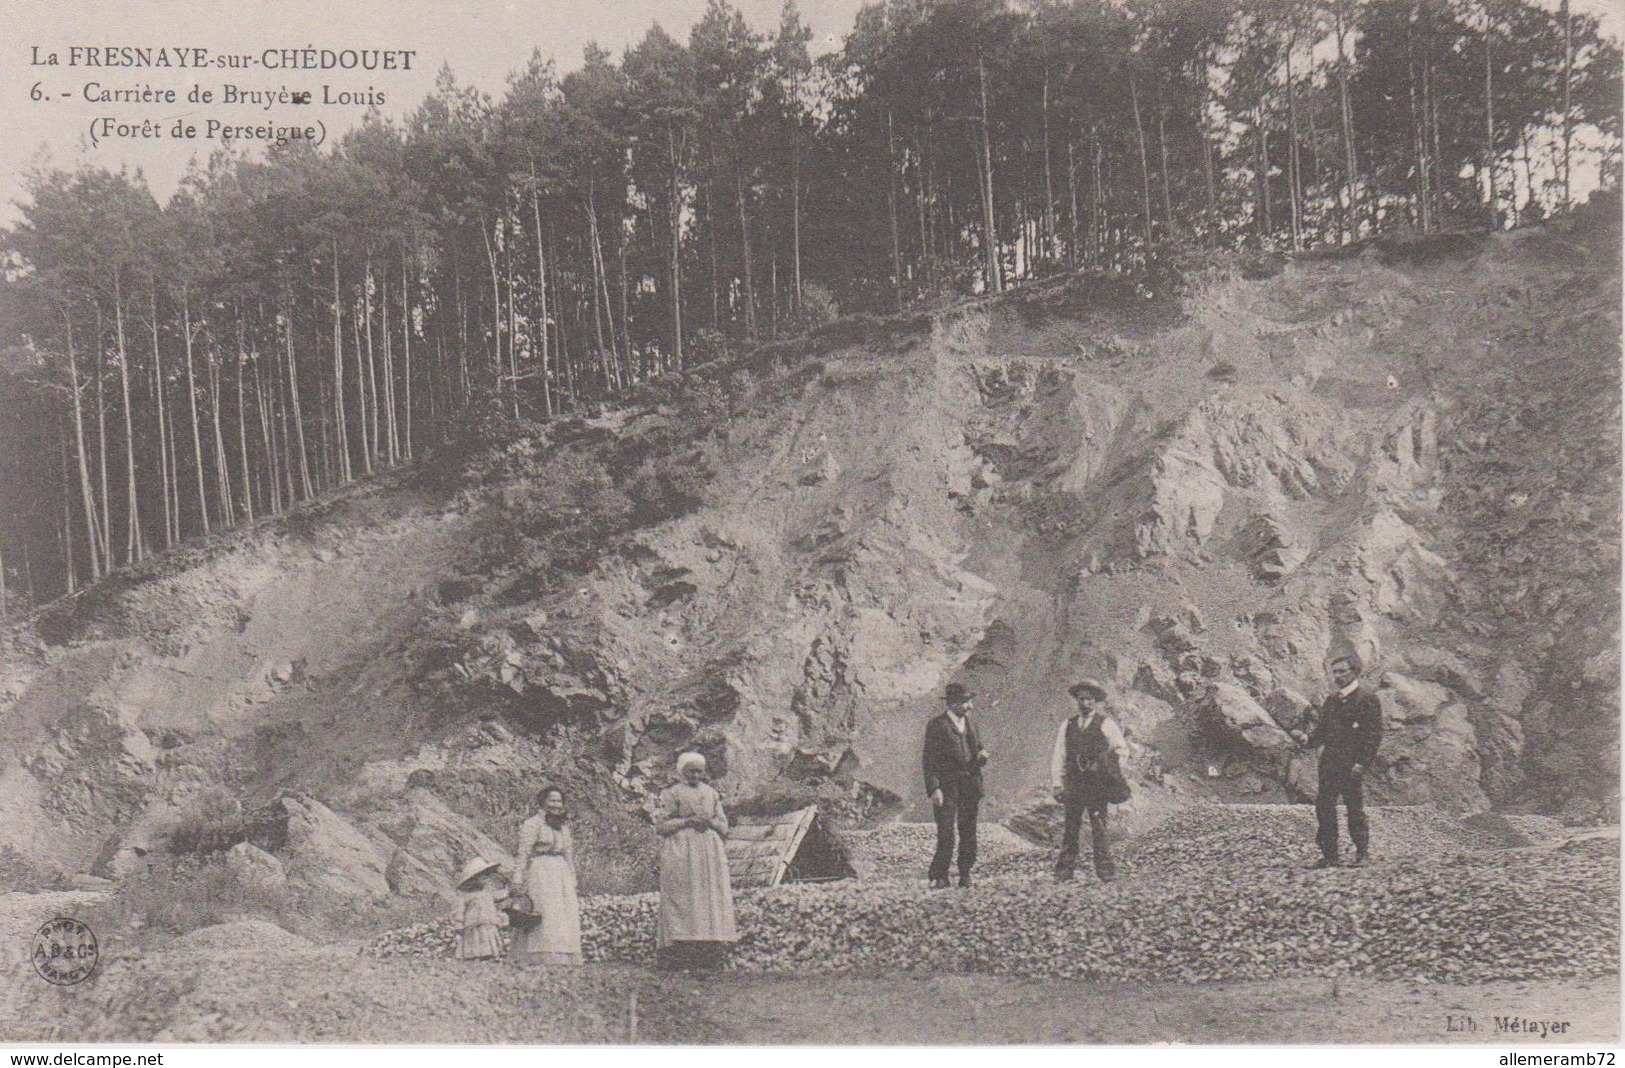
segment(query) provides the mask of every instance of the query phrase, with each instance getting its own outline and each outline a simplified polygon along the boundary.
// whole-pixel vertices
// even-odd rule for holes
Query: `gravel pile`
[[[1182,811],[1122,849],[1122,879],[1103,887],[1082,868],[1075,884],[1055,885],[1047,874],[1054,855],[995,827],[971,890],[926,891],[921,871],[935,836],[929,825],[900,825],[852,836],[855,864],[869,879],[735,892],[740,932],[731,967],[744,972],[971,972],[1039,977],[1195,981],[1347,975],[1462,982],[1617,975],[1620,950],[1618,856],[1588,849],[1473,851],[1459,820],[1418,808],[1373,812],[1373,837],[1380,859],[1372,868],[1311,872],[1300,867],[1313,853],[1313,813],[1299,806],[1204,806]],[[583,900],[584,952],[589,960],[652,962],[658,897],[645,894]],[[455,934],[447,923],[393,932],[376,943],[374,953],[450,955]]]
[[[228,953],[252,953],[307,948],[311,946],[307,940],[267,921],[259,920],[244,920],[199,928],[187,933],[176,940],[176,945],[190,949]]]
[[[413,925],[387,931],[363,948],[363,955],[381,958],[404,956],[450,957],[456,956],[457,942],[457,926],[451,918]]]

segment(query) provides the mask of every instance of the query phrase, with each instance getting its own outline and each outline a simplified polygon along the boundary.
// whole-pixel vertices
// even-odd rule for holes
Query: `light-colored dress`
[[[463,959],[490,959],[500,956],[499,927],[505,925],[506,918],[497,906],[494,893],[487,888],[462,892],[452,915],[459,928],[458,958]]]
[[[524,867],[520,886],[529,897],[540,922],[522,931],[516,939],[516,952],[522,961],[561,964],[581,963],[581,929],[572,835],[568,825],[554,829],[540,813],[522,824],[517,856]]]
[[[718,792],[708,784],[680,782],[663,792],[656,828],[663,838],[660,850],[660,903],[657,934],[660,949],[682,942],[735,942],[737,935],[728,864],[723,843],[729,825]],[[706,818],[708,827],[677,827],[677,821],[694,816]]]

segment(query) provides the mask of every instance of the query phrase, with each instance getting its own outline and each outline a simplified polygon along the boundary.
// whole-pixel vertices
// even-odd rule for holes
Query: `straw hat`
[[[456,885],[459,890],[467,889],[472,881],[488,872],[499,869],[501,864],[494,862],[488,862],[477,856],[464,865]]]
[[[1096,679],[1090,678],[1083,678],[1069,687],[1068,693],[1075,698],[1088,694],[1093,696],[1097,700],[1105,700],[1108,695],[1104,685]]]

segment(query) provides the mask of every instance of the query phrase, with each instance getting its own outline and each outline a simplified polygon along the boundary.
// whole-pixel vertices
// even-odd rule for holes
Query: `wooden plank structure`
[[[788,879],[841,877],[841,871],[808,870],[797,873],[797,855],[820,819],[816,806],[809,806],[779,816],[731,826],[725,842],[732,884],[736,887],[773,887]],[[809,869],[820,868],[827,865],[801,865]]]

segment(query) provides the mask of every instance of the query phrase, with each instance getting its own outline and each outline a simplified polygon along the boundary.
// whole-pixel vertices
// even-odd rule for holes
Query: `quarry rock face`
[[[793,794],[861,808],[878,798],[923,818],[919,741],[950,680],[973,689],[988,763],[986,812],[1044,822],[1050,749],[1079,677],[1102,678],[1128,742],[1137,805],[1311,799],[1317,758],[1289,735],[1314,726],[1333,656],[1354,655],[1383,706],[1388,731],[1367,792],[1377,803],[1431,803],[1472,812],[1508,803],[1599,819],[1617,796],[1618,710],[1617,315],[1573,311],[1577,294],[1617,284],[1616,264],[1554,269],[1538,238],[1502,235],[1484,253],[1432,265],[1303,258],[1272,279],[1214,276],[1140,309],[1039,295],[1017,307],[995,300],[852,330],[789,355],[747,356],[592,419],[562,419],[496,450],[457,506],[379,501],[314,539],[258,533],[212,559],[129,585],[81,642],[0,663],[0,710],[18,760],[0,769],[0,842],[74,869],[162,849],[149,813],[193,789],[229,780],[284,799],[286,877],[352,899],[437,892],[470,852],[502,860],[521,807],[556,768],[574,768],[640,821],[685,748],[704,752],[727,797]],[[356,780],[355,767],[406,769],[430,749],[467,796],[403,785],[400,773]],[[1539,295],[1553,315],[1534,324],[1500,298],[1509,287]]]

